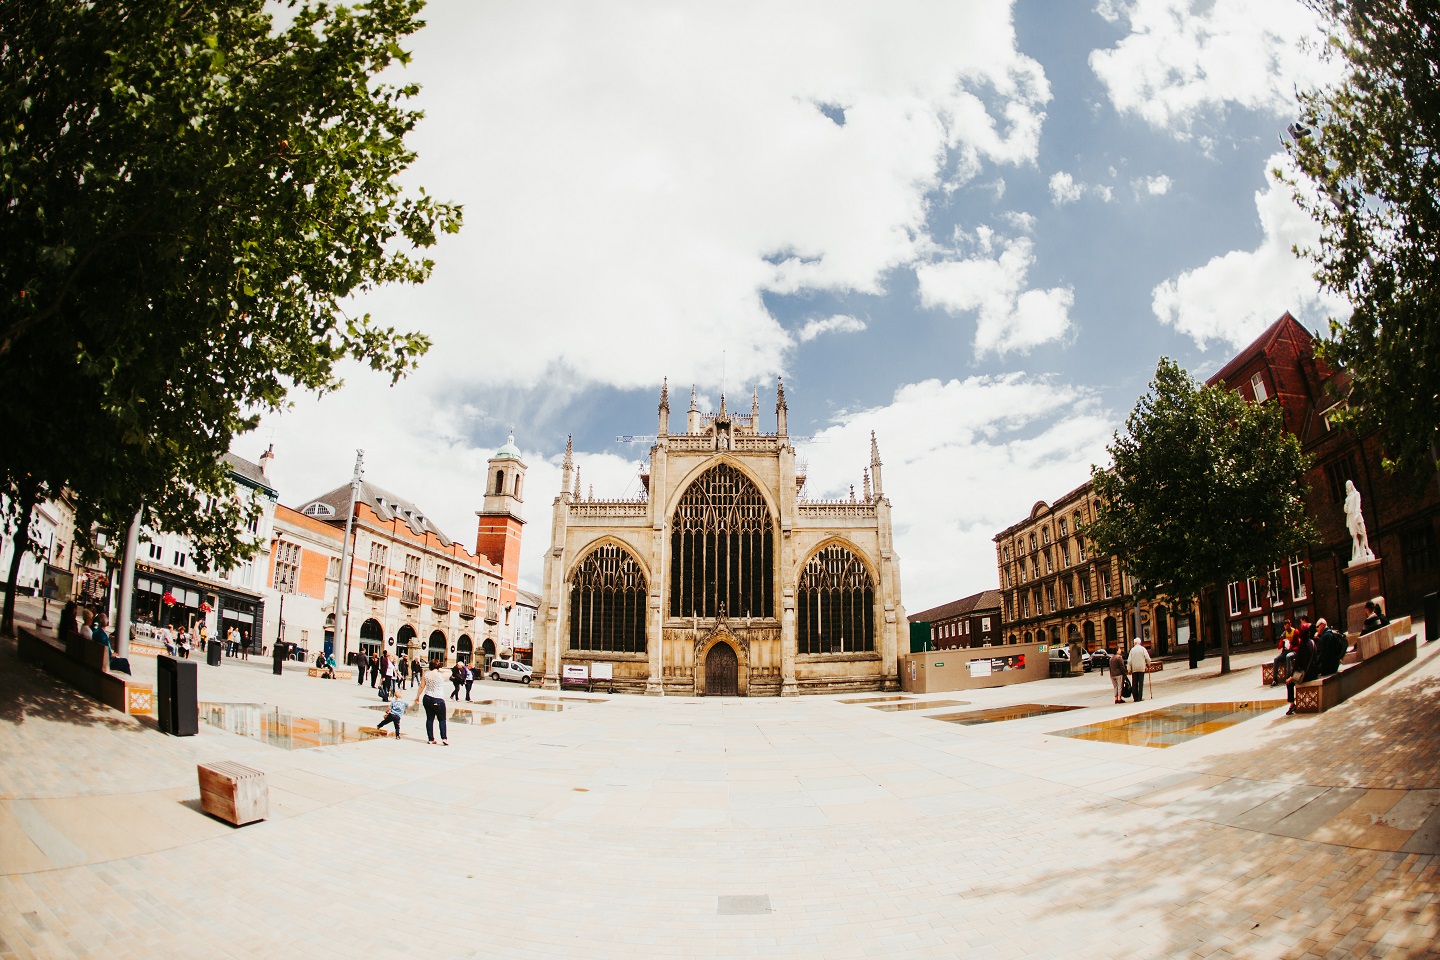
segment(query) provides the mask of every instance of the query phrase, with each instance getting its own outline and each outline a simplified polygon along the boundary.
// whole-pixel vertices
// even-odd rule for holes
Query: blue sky
[[[915,611],[996,585],[992,535],[1085,481],[1164,354],[1203,378],[1287,309],[1315,329],[1344,306],[1320,295],[1291,246],[1313,242],[1314,230],[1268,171],[1281,162],[1278,135],[1293,116],[1293,91],[1332,76],[1314,51],[1318,27],[1298,0],[1144,0],[868,3],[489,3],[431,0],[406,78],[422,84],[413,183],[465,206],[465,229],[435,250],[436,274],[423,288],[388,288],[357,304],[394,324],[426,330],[436,345],[412,376],[395,389],[359,370],[331,397],[304,397],[235,446],[247,457],[274,441],[281,498],[292,505],[345,481],[357,446],[366,449],[367,479],[417,501],[456,539],[472,538],[487,457],[512,429],[530,467],[523,585],[536,590],[566,435],[573,434],[584,481],[599,498],[632,495],[645,444],[616,444],[617,434],[653,434],[660,381],[667,376],[682,411],[692,383],[707,410],[720,396],[744,408],[758,388],[764,422],[773,417],[775,377],[782,373],[813,496],[841,496],[860,483],[871,429],[878,435],[894,514],[905,605]]]

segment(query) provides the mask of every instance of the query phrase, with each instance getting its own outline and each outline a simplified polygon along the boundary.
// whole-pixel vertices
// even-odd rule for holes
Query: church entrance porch
[[[738,658],[734,648],[727,643],[720,642],[714,645],[706,655],[704,674],[704,694],[711,696],[738,696]]]

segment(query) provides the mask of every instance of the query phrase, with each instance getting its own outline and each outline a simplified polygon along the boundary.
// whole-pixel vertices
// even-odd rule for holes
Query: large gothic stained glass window
[[[647,583],[642,569],[632,556],[614,543],[600,546],[587,555],[577,566],[571,580],[570,599],[570,650],[636,653],[646,653],[645,623]]]
[[[805,654],[873,652],[875,640],[874,609],[875,589],[868,570],[857,556],[840,544],[831,544],[816,553],[806,564],[797,583],[797,653]]]
[[[722,609],[727,617],[775,618],[773,574],[773,536],[771,515],[762,494],[742,472],[727,464],[719,464],[699,476],[684,493],[672,519],[670,616],[717,617]]]

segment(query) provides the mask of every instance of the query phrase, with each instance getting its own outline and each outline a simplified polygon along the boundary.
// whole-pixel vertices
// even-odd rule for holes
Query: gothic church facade
[[[616,689],[650,694],[767,696],[898,688],[896,658],[907,631],[891,529],[891,505],[884,493],[881,464],[873,433],[861,498],[809,500],[788,431],[783,383],[777,385],[776,432],[760,432],[758,397],[747,416],[727,412],[724,396],[716,413],[701,414],[693,396],[682,433],[670,432],[668,387],[662,387],[657,435],[639,499],[599,500],[584,496],[568,446],[547,554],[534,664],[548,686],[558,686],[565,664],[610,664]]]

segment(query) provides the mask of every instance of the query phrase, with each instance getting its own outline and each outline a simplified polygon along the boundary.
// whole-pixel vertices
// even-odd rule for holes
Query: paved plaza
[[[1284,699],[1257,683],[1261,653],[1237,656],[1234,676],[1169,664],[1146,704],[1112,705],[1108,680],[1097,675],[933,696],[934,710],[857,694],[793,699],[694,699],[568,694],[484,681],[448,748],[428,746],[413,710],[404,720],[406,737],[290,750],[202,723],[199,736],[179,739],[85,701],[16,659],[13,642],[0,649],[0,957],[879,957],[1436,956],[1440,927],[1439,644],[1420,646],[1420,658],[1391,680],[1322,716],[1285,718],[1283,702],[1205,722],[1165,747],[1056,735],[1160,709]],[[312,679],[297,663],[275,678],[266,659],[199,667],[202,702],[262,704],[296,717],[373,726],[378,701],[368,684]],[[200,812],[195,763],[225,758],[266,772],[272,817],[237,830]],[[976,725],[934,719],[1021,703],[1082,708]],[[135,658],[141,679],[154,674],[154,660]]]

